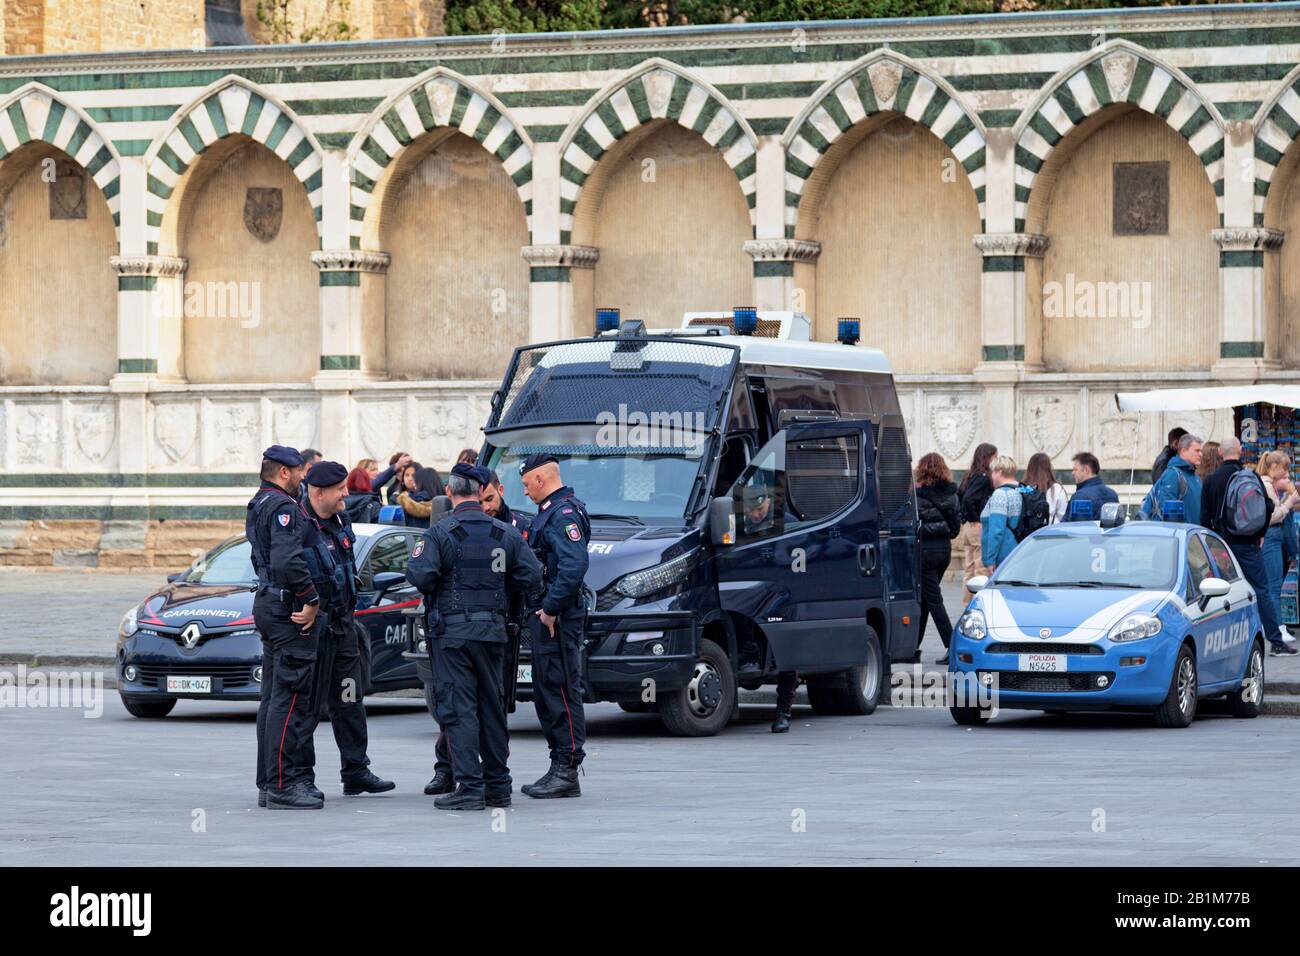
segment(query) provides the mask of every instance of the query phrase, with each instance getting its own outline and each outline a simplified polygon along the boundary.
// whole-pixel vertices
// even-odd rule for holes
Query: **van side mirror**
[[[1201,582],[1198,588],[1200,609],[1204,610],[1210,599],[1226,596],[1230,592],[1231,586],[1228,581],[1215,577],[1208,577]]]
[[[981,575],[976,575],[968,580],[965,585],[967,589],[973,593],[980,591],[987,586],[989,580],[987,576]]]
[[[718,497],[711,500],[709,508],[709,517],[711,540],[714,545],[723,546],[729,546],[736,543],[736,522],[733,502],[730,497]]]

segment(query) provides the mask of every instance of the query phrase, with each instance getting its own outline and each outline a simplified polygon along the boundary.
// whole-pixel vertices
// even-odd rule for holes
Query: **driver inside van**
[[[742,497],[744,512],[743,532],[747,535],[757,535],[769,531],[774,527],[773,490],[770,484],[763,482],[747,485],[743,488]]]

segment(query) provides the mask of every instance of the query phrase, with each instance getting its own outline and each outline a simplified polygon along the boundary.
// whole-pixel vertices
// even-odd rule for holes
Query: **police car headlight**
[[[695,549],[681,556],[656,567],[626,575],[616,584],[616,590],[625,597],[638,598],[657,592],[678,583],[686,578],[694,566],[699,551]]]
[[[121,637],[126,638],[131,636],[138,631],[138,606],[132,606],[124,615],[119,626],[119,633]]]
[[[1149,638],[1159,633],[1162,629],[1162,624],[1159,618],[1149,613],[1138,613],[1126,617],[1113,627],[1108,635],[1108,639],[1113,642],[1126,642]]]
[[[977,609],[970,609],[963,614],[958,623],[958,630],[966,637],[973,640],[983,640],[987,634],[986,620],[981,610]]]

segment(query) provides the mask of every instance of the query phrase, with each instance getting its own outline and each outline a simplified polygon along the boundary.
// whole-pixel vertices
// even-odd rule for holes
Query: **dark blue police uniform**
[[[546,591],[540,609],[556,617],[554,637],[534,612],[528,615],[533,666],[533,701],[548,743],[552,765],[550,777],[563,770],[566,778],[584,761],[585,723],[582,683],[582,649],[584,616],[584,578],[589,565],[588,544],[591,526],[585,508],[570,486],[562,486],[542,501],[529,529],[528,542],[545,568]],[[546,777],[523,792],[543,796],[549,785]],[[531,458],[523,466],[528,470],[535,466]]]
[[[457,792],[434,801],[438,807],[471,809],[509,804],[508,734],[501,679],[507,640],[507,611],[511,593],[534,594],[541,586],[541,567],[517,530],[485,514],[476,501],[464,501],[422,535],[407,565],[407,579],[426,595],[429,617],[426,634],[433,653],[436,717],[449,738]],[[476,466],[463,466],[463,471],[478,470]]]
[[[269,806],[278,795],[288,798],[296,791],[310,789],[311,773],[310,752],[303,747],[312,721],[312,695],[318,640],[325,619],[320,613],[306,633],[289,616],[307,605],[320,605],[320,596],[304,553],[318,544],[320,534],[298,499],[274,483],[265,480],[248,505],[245,528],[259,585],[254,599],[254,621],[263,642],[263,681],[257,717],[258,748],[257,783],[260,792],[266,792]],[[302,459],[294,449],[274,445],[264,452],[264,458],[292,468],[301,467]]]

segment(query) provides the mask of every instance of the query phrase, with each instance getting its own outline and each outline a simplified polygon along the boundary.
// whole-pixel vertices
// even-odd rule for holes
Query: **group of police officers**
[[[523,620],[532,653],[534,705],[550,750],[550,770],[521,792],[539,799],[581,796],[578,774],[584,757],[585,725],[581,683],[582,620],[590,527],[584,505],[562,481],[557,458],[537,453],[519,466],[524,490],[538,510],[531,524],[508,509],[497,476],[481,465],[456,464],[446,484],[452,511],[425,531],[411,552],[406,578],[424,594],[436,716],[441,730],[435,749],[435,776],[424,789],[439,809],[470,810],[510,806],[507,715],[514,689],[513,630]],[[246,531],[258,580],[253,616],[263,641],[263,683],[257,721],[259,806],[275,809],[315,809],[323,806],[323,793],[315,787],[313,735],[322,711],[328,713],[341,757],[344,795],[387,792],[396,786],[369,770],[360,629],[352,621],[356,598],[355,536],[344,513],[347,470],[337,462],[319,461],[308,467],[297,450],[276,444],[263,452],[260,488],[247,507]]]

